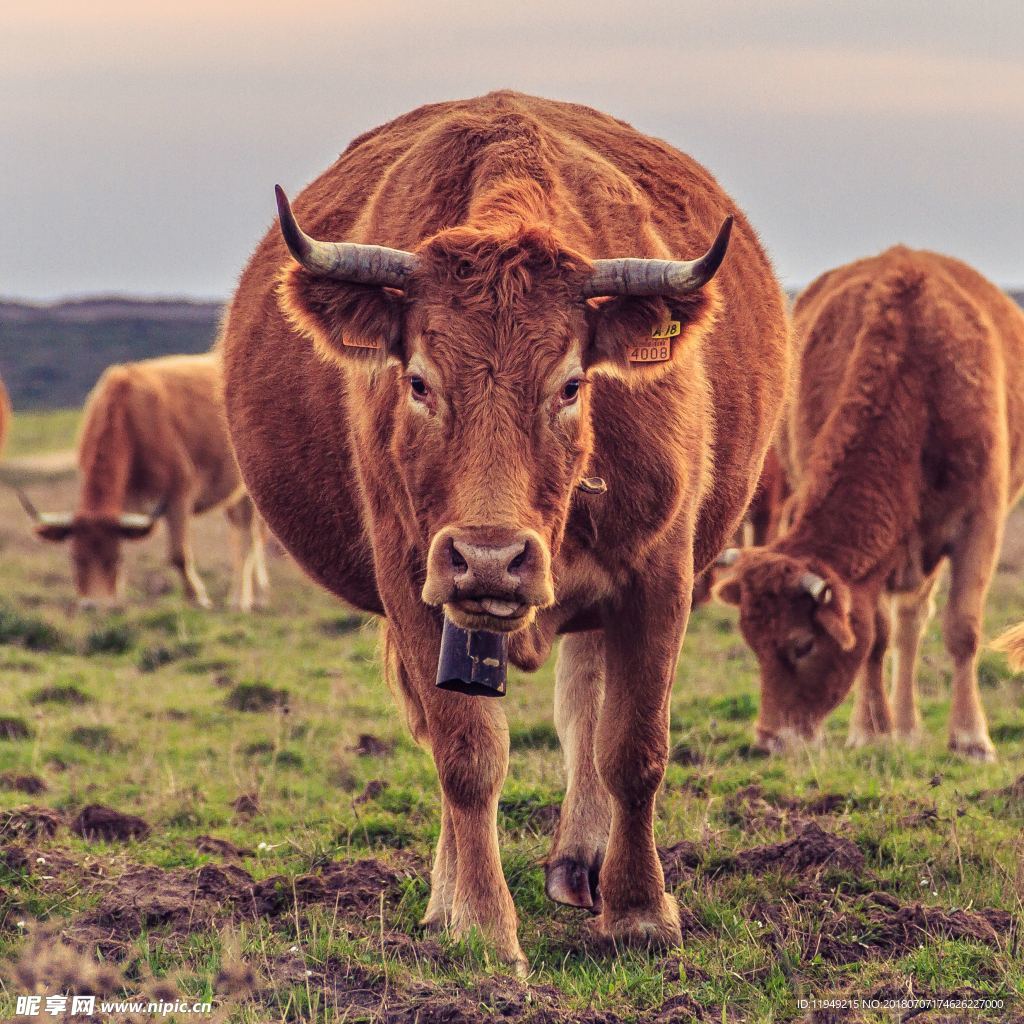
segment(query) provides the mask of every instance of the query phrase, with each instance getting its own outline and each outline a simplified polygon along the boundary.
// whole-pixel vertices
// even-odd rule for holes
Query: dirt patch
[[[0,838],[25,837],[23,838],[51,837],[55,835],[58,829],[66,821],[59,811],[39,806],[27,805],[0,813]]]
[[[76,686],[68,684],[48,686],[37,690],[29,696],[30,703],[34,705],[49,703],[74,706],[81,706],[90,702],[91,698]]]
[[[257,793],[242,793],[230,804],[237,818],[244,821],[250,819],[256,815],[262,813],[259,797]]]
[[[998,947],[1014,926],[1013,916],[1005,911],[994,909],[970,910],[950,910],[916,903],[903,904],[889,894],[875,893],[870,898],[872,905],[862,914],[845,911],[829,915],[819,934],[808,943],[808,958],[818,953],[830,962],[853,962],[874,956],[894,957],[903,956],[923,943],[938,939],[962,939]]]
[[[0,788],[32,795],[37,795],[46,791],[48,787],[44,780],[35,774],[22,774],[12,771],[0,772]]]
[[[776,794],[766,794],[760,785],[755,783],[737,790],[726,798],[721,814],[728,823],[738,825],[748,829],[757,828],[775,829],[802,821],[807,818],[833,814],[843,809],[849,802],[849,796],[836,793],[826,793],[807,799]]]
[[[320,904],[359,917],[378,914],[383,900],[386,905],[397,897],[404,872],[374,859],[332,862],[319,871],[289,879],[279,875],[258,882],[238,864],[207,864],[195,869],[184,868],[164,869],[148,865],[134,865],[114,880],[97,907],[74,922],[79,935],[105,934],[108,940],[124,941],[147,929],[160,928],[183,936],[201,928],[260,917],[270,918]]]
[[[263,712],[271,710],[287,708],[289,701],[289,692],[284,689],[277,689],[263,683],[243,683],[233,687],[224,701],[228,707],[241,712]]]
[[[689,841],[682,841],[666,848],[659,848],[658,852],[665,877],[666,886],[672,888],[691,875],[696,868],[700,866],[703,861],[703,855],[697,844]]]
[[[393,755],[395,745],[393,741],[387,741],[370,734],[361,734],[356,743],[351,749],[356,755],[364,757],[384,757]]]
[[[9,716],[0,716],[0,740],[20,740],[29,738],[31,734],[31,730],[25,720],[21,718]]]
[[[718,869],[722,871],[735,871],[759,874],[775,870],[788,874],[800,874],[823,871],[840,871],[860,875],[864,870],[864,855],[853,841],[826,831],[814,822],[805,823],[794,837],[781,843],[758,847],[743,851],[719,864]]]
[[[225,839],[207,835],[200,835],[194,841],[196,849],[200,852],[212,856],[216,856],[231,860],[237,860],[254,856],[254,851],[249,848],[240,847]]]
[[[382,793],[389,787],[389,783],[384,780],[376,779],[368,782],[362,792],[354,798],[353,803],[359,805],[368,803],[379,798]]]
[[[140,840],[145,839],[151,832],[149,824],[140,817],[123,813],[104,805],[92,804],[83,808],[70,825],[71,831],[90,841],[100,840],[125,842],[133,839]]]

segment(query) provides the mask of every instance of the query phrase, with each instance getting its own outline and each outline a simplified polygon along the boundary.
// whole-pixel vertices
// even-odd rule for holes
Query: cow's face
[[[846,697],[872,643],[874,625],[873,606],[858,590],[849,588],[830,568],[817,561],[791,557],[768,549],[749,549],[742,554],[730,574],[715,586],[715,595],[724,602],[739,606],[741,632],[757,657],[761,673],[761,701],[756,729],[758,746],[771,752],[781,752],[792,742],[817,740],[824,720]]]
[[[122,545],[123,540],[141,539],[151,533],[155,520],[151,517],[126,514],[121,516],[79,514],[65,519],[57,516],[44,517],[36,526],[36,533],[44,539],[54,542],[69,542],[72,570],[80,608],[113,607],[118,603],[121,591]]]
[[[440,234],[420,250],[401,292],[327,279],[301,266],[287,267],[282,279],[281,305],[295,326],[312,339],[326,359],[366,371],[352,374],[351,402],[360,402],[360,387],[386,402],[371,404],[385,413],[374,426],[382,447],[387,447],[401,480],[401,507],[394,509],[423,553],[422,598],[464,628],[511,632],[527,625],[536,611],[556,600],[551,565],[562,541],[574,491],[586,473],[592,449],[591,392],[597,376],[610,373],[634,382],[660,375],[713,321],[717,297],[713,287],[672,299],[637,297],[589,301],[583,296],[591,270],[586,260],[559,247],[550,232],[533,228],[499,236],[459,227]],[[671,319],[679,322],[679,336],[664,344],[665,362],[630,363],[629,350],[650,340],[653,331]]]

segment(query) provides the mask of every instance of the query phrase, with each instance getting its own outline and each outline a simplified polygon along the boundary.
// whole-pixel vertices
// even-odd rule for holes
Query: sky
[[[5,204],[0,249],[0,296],[41,299],[101,292],[227,298],[252,247],[272,221],[274,182],[294,193],[329,165],[352,137],[422,103],[470,96],[505,87],[596,106],[674,144],[703,163],[751,217],[787,286],[800,286],[824,270],[899,242],[958,255],[1003,286],[1024,286],[1024,5],[1018,0],[652,0],[510,0],[506,3],[363,0],[228,3],[215,0],[3,0],[0,4],[0,196]]]

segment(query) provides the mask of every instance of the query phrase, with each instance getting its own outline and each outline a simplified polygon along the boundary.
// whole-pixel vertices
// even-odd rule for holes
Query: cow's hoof
[[[893,737],[892,732],[883,732],[870,729],[855,728],[851,727],[847,735],[846,746],[850,749],[860,749],[868,746],[881,744],[889,742]]]
[[[949,748],[951,752],[962,758],[981,762],[992,763],[998,759],[995,748],[987,734],[952,733],[949,740]]]
[[[648,909],[633,909],[620,913],[613,913],[607,906],[592,924],[594,934],[608,943],[631,947],[663,949],[678,946],[683,942],[678,905],[673,897],[664,893],[661,906]]]
[[[578,860],[564,857],[546,865],[545,871],[546,875],[545,889],[547,897],[558,903],[588,910],[597,915],[601,910],[601,899],[599,889],[599,865],[590,866]]]

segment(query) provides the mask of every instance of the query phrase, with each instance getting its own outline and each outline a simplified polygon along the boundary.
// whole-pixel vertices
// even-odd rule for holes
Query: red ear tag
[[[362,349],[378,350],[380,347],[379,343],[355,338],[350,338],[342,336],[342,346],[347,347]]]
[[[681,330],[680,322],[673,320],[662,326],[653,328],[650,341],[631,346],[628,352],[628,361],[632,363],[648,363],[668,361],[671,357],[671,344],[670,339],[677,337]]]

